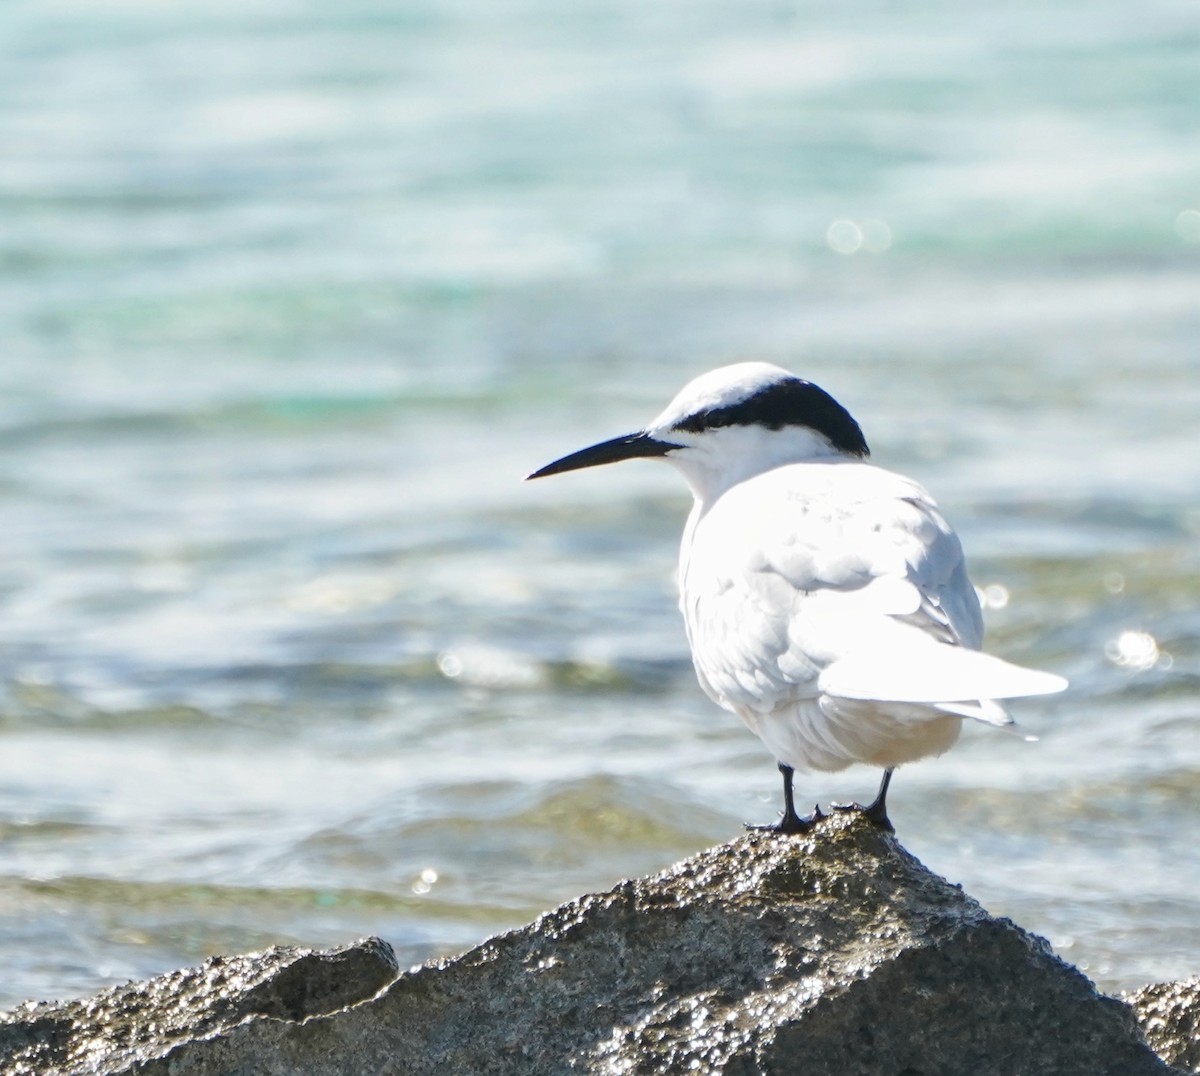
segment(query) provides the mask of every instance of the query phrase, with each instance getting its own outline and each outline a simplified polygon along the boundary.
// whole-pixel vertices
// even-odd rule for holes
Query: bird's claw
[[[894,832],[894,827],[889,818],[886,809],[886,805],[877,800],[865,806],[856,802],[849,804],[831,804],[831,810],[839,812],[853,812],[861,814],[878,827],[889,832]]]
[[[810,815],[802,817],[793,812],[789,813],[785,812],[777,823],[766,825],[760,825],[744,824],[744,828],[749,832],[760,832],[791,835],[809,833],[821,821],[827,817],[815,803],[813,811]]]

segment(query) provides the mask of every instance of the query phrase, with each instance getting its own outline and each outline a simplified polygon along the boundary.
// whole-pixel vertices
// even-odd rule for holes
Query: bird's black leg
[[[886,797],[893,772],[893,768],[886,768],[877,795],[872,803],[861,809],[862,813],[877,825],[892,832],[894,828],[888,816],[886,808]]]
[[[784,812],[779,822],[774,825],[762,826],[747,826],[747,830],[776,832],[785,834],[806,833],[825,816],[815,804],[813,814],[806,817],[799,816],[795,810],[793,785],[794,769],[785,763],[779,762],[778,767],[783,777],[784,791]]]
[[[886,830],[894,832],[894,828],[887,814],[886,805],[886,797],[893,772],[893,768],[887,768],[884,773],[876,798],[866,807],[856,803],[847,805],[835,804],[832,808],[839,811],[851,811],[860,812],[875,824]]]

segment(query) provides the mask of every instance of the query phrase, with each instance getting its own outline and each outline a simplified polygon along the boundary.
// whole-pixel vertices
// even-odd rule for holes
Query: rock
[[[376,938],[322,953],[280,946],[263,953],[232,957],[214,957],[199,966],[105,991],[89,999],[62,1003],[28,1003],[0,1016],[0,1072],[7,1074],[110,1074],[130,1071],[131,1063],[163,1055],[180,1042],[226,1033],[249,1016],[294,1022],[313,1015],[329,1013],[371,996],[396,977],[397,967],[391,948]]]
[[[1158,1054],[1173,1065],[1190,1072],[1200,1072],[1200,976],[1181,981],[1149,985],[1123,996],[1125,1001],[1132,1007],[1147,1041]]]
[[[1143,1043],[1131,1009],[1098,993],[1087,979],[1053,955],[1046,942],[987,912],[860,816],[841,813],[804,838],[752,833],[645,879],[623,882],[607,893],[580,898],[458,957],[413,968],[376,994],[338,1011],[294,1003],[308,972],[291,972],[268,953],[262,976],[243,970],[253,993],[281,973],[294,981],[277,1004],[244,1003],[206,967],[125,990],[124,996],[147,999],[135,1006],[137,1028],[147,1028],[152,1000],[164,1006],[162,1038],[126,1032],[125,1006],[95,1002],[18,1011],[18,1020],[54,1014],[56,1029],[36,1040],[57,1050],[45,1072],[139,1073],[145,1076],[427,1074],[681,1073],[932,1076],[1043,1074],[1137,1076],[1174,1072]],[[328,969],[310,965],[325,984]]]

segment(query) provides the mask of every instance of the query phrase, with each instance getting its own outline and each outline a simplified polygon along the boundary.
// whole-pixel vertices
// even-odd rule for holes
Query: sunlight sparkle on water
[[[990,584],[977,591],[981,605],[986,609],[1003,609],[1009,604],[1010,596],[1009,590],[1001,584]]]
[[[411,888],[412,892],[419,895],[423,895],[429,893],[433,885],[439,880],[439,874],[435,869],[426,867],[422,870],[416,881],[412,883]]]
[[[1157,641],[1152,635],[1143,631],[1125,630],[1105,646],[1106,657],[1119,666],[1139,671],[1150,669],[1159,661],[1161,654]]]

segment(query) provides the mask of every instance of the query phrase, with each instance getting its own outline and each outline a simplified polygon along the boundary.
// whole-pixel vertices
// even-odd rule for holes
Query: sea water
[[[895,4],[420,2],[26,0],[0,12],[0,1003],[76,995],[225,953],[284,943],[324,946],[378,933],[409,963],[458,951],[575,895],[654,869],[776,816],[779,776],[760,743],[694,683],[672,576],[689,495],[671,469],[639,462],[523,486],[521,475],[570,450],[639,428],[694,374],[739,358],[776,361],[820,383],[857,415],[878,462],[930,487],[964,540],[996,654],[1071,677],[1069,693],[1013,706],[1038,744],[971,727],[952,754],[899,771],[889,803],[901,840],[928,865],[1051,943],[1109,991],[1200,971],[1200,142],[1194,137],[1200,46],[1188,3]],[[862,768],[797,782],[801,803],[870,798],[879,774]]]

